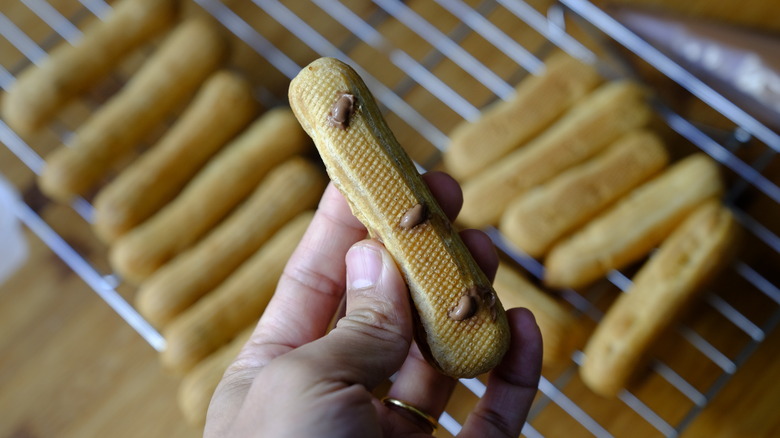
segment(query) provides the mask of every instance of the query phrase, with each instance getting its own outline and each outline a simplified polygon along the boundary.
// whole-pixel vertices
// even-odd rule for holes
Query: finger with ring
[[[413,417],[421,421],[425,424],[430,427],[430,431],[431,433],[438,428],[438,422],[434,417],[424,412],[415,406],[405,402],[404,401],[389,397],[384,397],[381,401],[384,405],[390,408],[396,408],[408,413]]]

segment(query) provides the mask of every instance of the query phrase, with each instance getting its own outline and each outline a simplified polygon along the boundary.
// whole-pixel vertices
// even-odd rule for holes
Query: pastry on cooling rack
[[[167,36],[158,49],[145,61],[140,69],[121,90],[91,115],[76,131],[68,146],[62,145],[46,157],[46,164],[39,179],[41,190],[50,197],[62,201],[68,201],[77,195],[86,195],[107,177],[121,161],[129,155],[147,135],[178,107],[188,101],[208,76],[220,66],[226,54],[226,43],[215,27],[205,20],[190,20],[181,24]]]
[[[260,318],[274,293],[287,261],[299,243],[313,216],[313,211],[306,211],[291,220],[223,282],[217,287],[176,317],[162,332],[167,342],[166,348],[161,354],[161,361],[166,368],[173,372],[181,374],[189,371],[204,359],[234,338],[245,328]]]
[[[552,365],[568,359],[575,348],[581,348],[586,332],[572,313],[567,311],[564,305],[548,294],[538,288],[528,280],[515,268],[505,263],[500,263],[494,283],[494,287],[503,304],[508,308],[522,307],[531,310],[539,327],[543,341],[543,362],[545,366]]]
[[[215,391],[227,369],[235,359],[253,331],[255,324],[251,324],[228,343],[224,345],[197,364],[182,379],[178,391],[177,400],[180,408],[186,420],[195,427],[201,428],[205,426],[208,408]]]
[[[122,0],[114,4],[114,8],[104,21],[99,20],[85,29],[81,37],[74,45],[62,43],[37,65],[31,65],[21,73],[3,100],[2,115],[7,124],[21,134],[30,134],[44,125],[67,103],[86,91],[116,68],[122,58],[172,24],[176,16],[178,2],[174,0]]]
[[[548,286],[577,288],[585,286],[607,274],[611,269],[619,269],[642,258],[665,239],[674,228],[693,210],[707,200],[719,197],[724,189],[717,164],[704,153],[696,153],[671,166],[655,178],[635,189],[612,207],[583,228],[553,247],[545,261],[545,282]]]
[[[594,68],[562,52],[558,52],[545,60],[544,70],[537,75],[530,75],[519,83],[514,94],[505,101],[499,101],[484,109],[476,121],[462,121],[450,134],[450,143],[443,157],[447,171],[460,180],[464,181],[521,145],[543,130],[573,104],[593,89],[602,80]]]
[[[192,101],[159,142],[146,151],[136,160],[120,172],[118,176],[99,191],[93,202],[95,211],[93,227],[100,238],[107,242],[113,242],[151,216],[174,197],[210,158],[257,116],[258,105],[252,96],[250,83],[239,74],[223,70],[215,73],[206,81]]]
[[[649,119],[651,112],[644,99],[645,92],[637,83],[629,81],[614,81],[603,85],[582,99],[551,126],[535,138],[492,165],[486,168],[463,184],[464,205],[458,220],[469,227],[480,227],[498,224],[501,215],[509,202],[534,187],[547,181],[563,171],[591,157],[604,149],[619,136],[646,123]]]
[[[589,160],[558,175],[547,183],[534,188],[512,201],[502,216],[499,228],[509,241],[533,257],[540,257],[546,254],[550,247],[563,237],[586,223],[617,199],[661,170],[667,164],[668,156],[664,145],[656,135],[647,130],[635,130],[621,137],[601,153]]]
[[[305,210],[315,208],[328,180],[319,167],[303,158],[296,156],[277,166],[262,180],[253,193],[197,243],[165,264],[140,285],[136,299],[136,303],[140,313],[157,327],[163,327],[212,289],[216,287],[288,221]]]
[[[111,248],[110,259],[113,268],[125,279],[137,284],[147,278],[168,261],[193,244],[214,226],[253,191],[267,173],[276,165],[294,155],[301,153],[310,147],[310,142],[289,109],[279,108],[267,112],[209,161],[205,166],[174,200],[145,222],[120,238]]]
[[[703,286],[729,258],[737,240],[739,227],[732,213],[717,200],[712,200],[700,206],[685,219],[661,245],[659,249],[638,272],[633,279],[633,284],[627,292],[620,295],[600,322],[584,350],[585,358],[580,371],[583,380],[593,391],[606,396],[613,396],[626,385],[639,368],[653,342],[673,324],[697,296]]]

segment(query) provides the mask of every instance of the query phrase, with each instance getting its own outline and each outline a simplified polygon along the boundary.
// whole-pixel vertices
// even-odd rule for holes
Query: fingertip
[[[394,260],[383,244],[373,239],[367,239],[358,242],[351,247],[347,254],[345,259],[347,267],[347,287],[346,314],[358,308],[370,309],[376,315],[380,317],[377,321],[390,322],[390,327],[397,327],[401,333],[410,332],[411,313],[407,286]]]
[[[349,289],[362,289],[374,287],[379,280],[383,269],[383,258],[381,249],[376,246],[371,244],[371,241],[361,241],[352,246],[348,251],[345,258],[347,277],[347,284]]]
[[[510,348],[500,364],[491,373],[488,380],[486,392],[480,400],[471,415],[467,418],[462,431],[463,436],[519,436],[528,413],[538,391],[538,386],[541,373],[541,336],[532,313],[528,309],[514,308],[507,311],[511,334]]]
[[[466,246],[479,266],[491,282],[493,282],[499,265],[499,258],[498,253],[489,236],[481,230],[471,229],[467,229],[460,232],[460,236]]]
[[[512,337],[517,340],[518,345],[512,347],[523,348],[528,348],[537,344],[541,347],[542,341],[541,332],[536,320],[535,316],[530,309],[522,307],[507,309],[507,316],[509,323]]]
[[[460,184],[451,176],[445,172],[437,171],[432,171],[426,173],[422,176],[434,197],[436,198],[442,209],[450,220],[455,220],[463,204],[463,194]]]
[[[508,309],[508,313],[511,313],[510,319],[518,320],[517,321],[518,326],[522,326],[525,328],[529,328],[536,327],[537,330],[538,327],[534,313],[530,309],[523,307]]]
[[[510,348],[503,360],[496,370],[500,374],[502,379],[524,386],[535,387],[538,383],[542,366],[543,341],[540,329],[532,312],[526,308],[513,308],[506,311],[511,335]]]

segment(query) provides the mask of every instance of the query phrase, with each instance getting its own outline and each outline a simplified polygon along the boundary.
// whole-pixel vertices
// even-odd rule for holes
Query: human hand
[[[426,362],[412,341],[412,314],[407,288],[392,258],[378,241],[364,239],[367,231],[351,213],[345,200],[332,184],[327,189],[309,228],[287,265],[274,296],[250,339],[226,372],[211,401],[204,437],[285,436],[393,437],[410,436],[429,436],[433,429],[423,418],[401,408],[384,404],[370,393],[376,386],[397,373],[387,396],[406,402],[437,419],[442,413],[457,381],[439,373]],[[512,337],[510,348],[503,360],[490,374],[486,392],[466,421],[459,436],[467,437],[518,436],[536,392],[541,366],[541,336],[532,314],[526,309],[512,309],[507,312]],[[446,174],[431,171],[423,177],[449,217],[454,218],[461,207],[462,197],[458,184]],[[497,255],[488,237],[480,231],[466,230],[460,235],[483,270],[492,280],[498,265]],[[346,312],[332,331],[326,331],[346,294]]]

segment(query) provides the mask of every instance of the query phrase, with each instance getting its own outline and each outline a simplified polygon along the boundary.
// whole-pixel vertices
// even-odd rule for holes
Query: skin
[[[386,407],[370,391],[397,372],[388,395],[416,406],[436,418],[441,414],[457,382],[439,373],[425,362],[412,339],[412,320],[408,291],[394,262],[379,241],[365,240],[366,230],[351,213],[343,196],[331,184],[324,194],[312,223],[287,265],[273,298],[250,339],[226,372],[211,401],[204,437],[270,436],[407,437],[430,436],[431,427],[403,409]],[[538,327],[531,312],[526,309],[510,309],[507,313],[511,329],[512,340],[509,352],[489,376],[486,392],[464,424],[458,437],[514,437],[519,435],[536,392],[541,369],[542,343]],[[445,174],[431,171],[424,178],[446,213],[453,219],[462,206],[462,194],[456,181]],[[488,237],[480,231],[466,229],[460,235],[484,271],[492,280],[498,265],[497,253]],[[345,296],[346,312],[332,331],[326,331]]]

